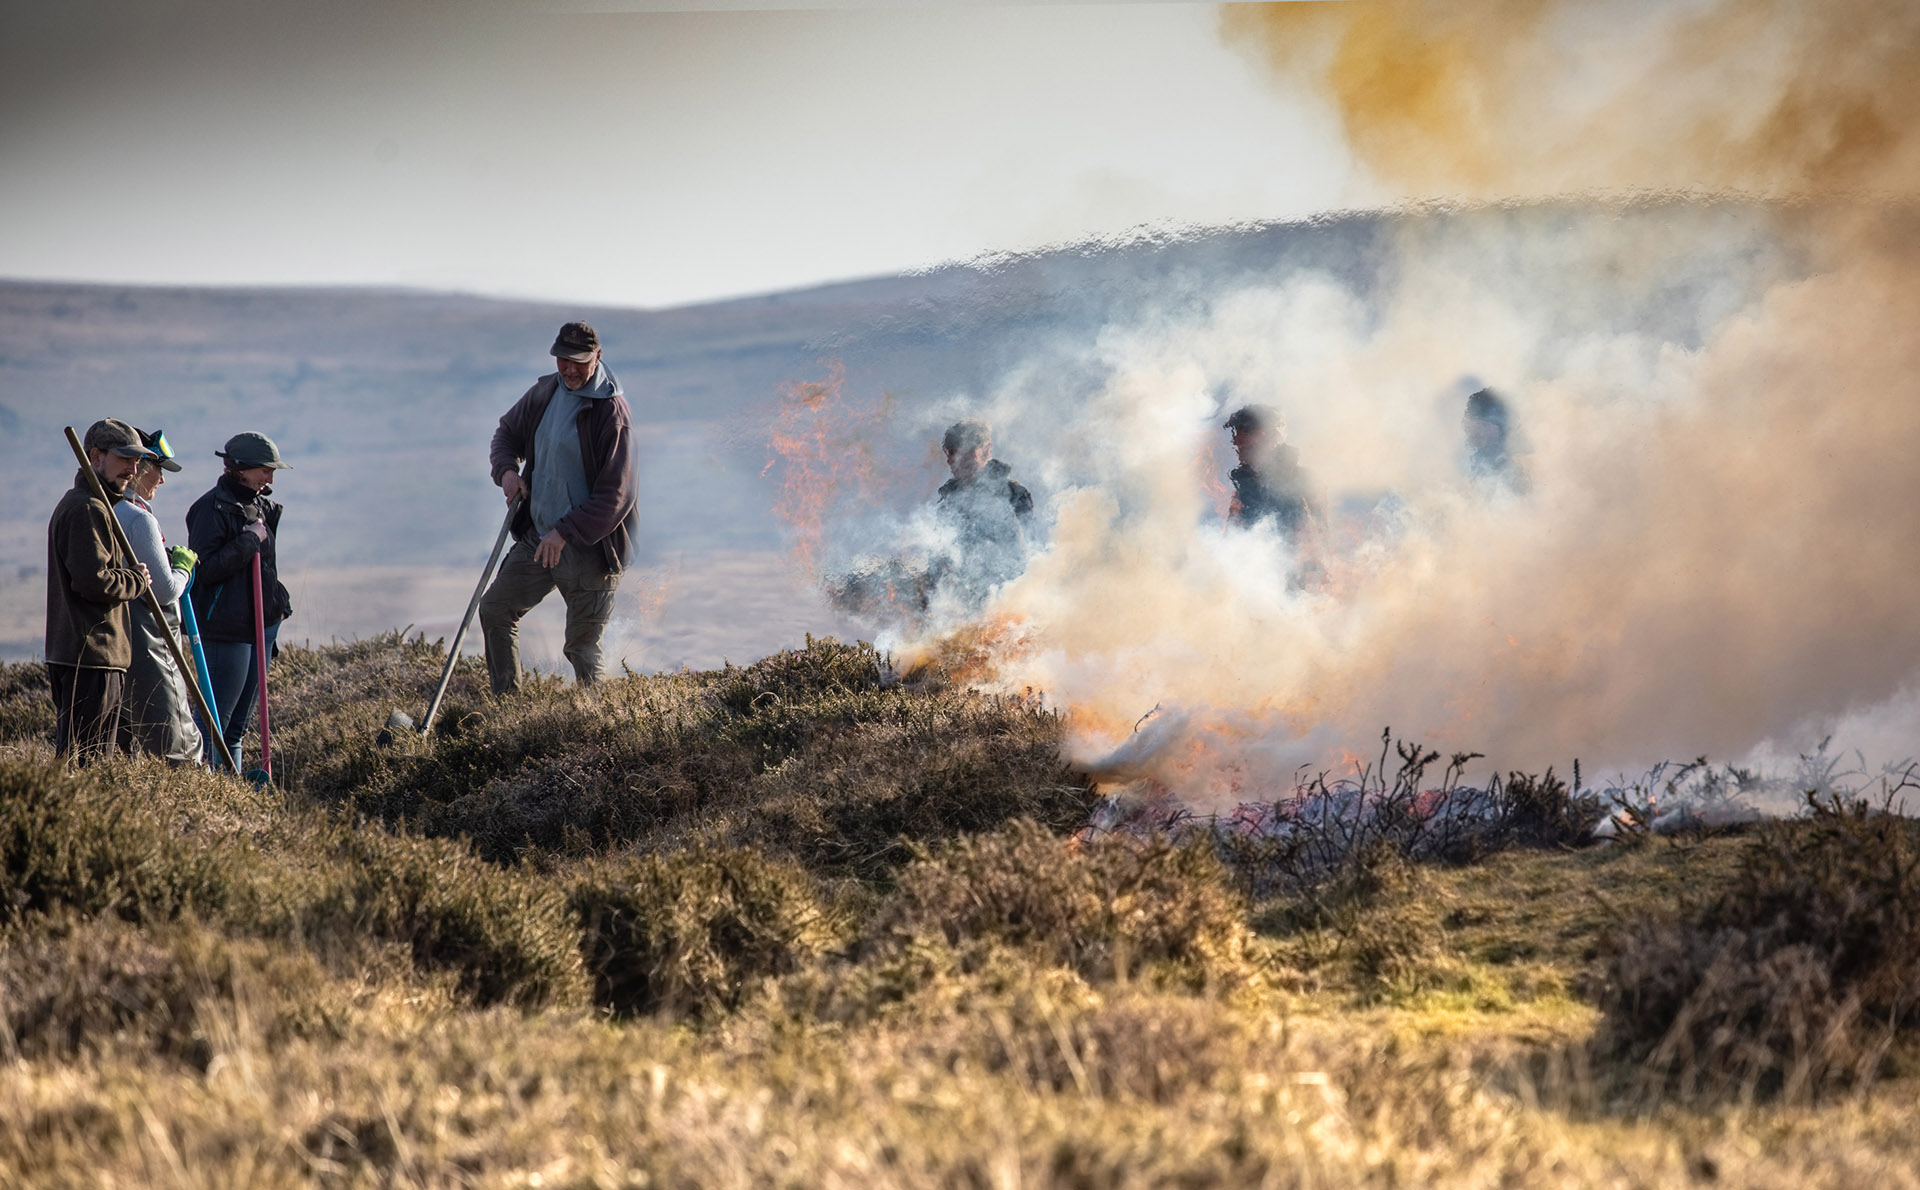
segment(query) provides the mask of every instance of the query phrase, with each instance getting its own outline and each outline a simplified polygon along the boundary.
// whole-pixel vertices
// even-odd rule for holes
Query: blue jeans
[[[250,642],[225,642],[203,641],[203,648],[213,688],[213,708],[223,724],[221,732],[239,770],[245,772],[241,742],[251,722],[258,680],[254,664],[254,645]],[[277,636],[278,624],[266,627],[267,654],[271,656]],[[208,763],[217,766],[219,762],[217,749],[208,743]]]

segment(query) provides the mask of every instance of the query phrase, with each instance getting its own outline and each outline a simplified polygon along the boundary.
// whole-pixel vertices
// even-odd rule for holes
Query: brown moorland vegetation
[[[515,699],[489,701],[478,665],[465,661],[434,739],[382,733],[390,709],[420,710],[445,654],[395,635],[281,656],[272,790],[136,758],[73,773],[52,764],[44,676],[34,664],[0,668],[0,1186],[1022,1186],[1600,1185],[1912,1186],[1920,1182],[1914,1036],[1920,992],[1920,839],[1912,823],[1845,799],[1817,801],[1801,819],[1728,831],[1591,843],[1592,807],[1552,778],[1509,778],[1499,821],[1468,848],[1436,849],[1404,822],[1340,852],[1219,845],[1208,836],[1074,839],[1096,795],[1057,755],[1061,723],[1043,705],[947,687],[884,685],[872,651],[823,640],[740,669],[618,678],[587,692],[544,678]]]

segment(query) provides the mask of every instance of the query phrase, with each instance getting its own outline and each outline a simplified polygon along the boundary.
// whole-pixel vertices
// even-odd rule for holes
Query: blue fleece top
[[[536,533],[542,536],[553,530],[556,524],[591,495],[576,423],[579,412],[589,400],[610,399],[622,393],[618,380],[602,362],[582,390],[570,389],[560,380],[536,431],[530,512]]]

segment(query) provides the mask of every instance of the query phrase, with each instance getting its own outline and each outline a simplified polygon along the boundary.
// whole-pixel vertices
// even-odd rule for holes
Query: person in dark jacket
[[[115,750],[126,675],[133,657],[129,603],[139,598],[152,579],[145,566],[121,552],[109,521],[113,511],[96,497],[84,471],[77,471],[74,485],[57,504],[48,525],[48,594],[45,656],[56,715],[55,749],[83,765]],[[89,427],[82,442],[90,465],[111,499],[123,494],[141,459],[151,457],[131,425],[116,419],[103,419]]]
[[[259,669],[273,654],[279,625],[292,613],[290,598],[277,573],[277,538],[283,507],[269,498],[276,471],[287,468],[272,440],[260,433],[247,432],[233,436],[216,455],[225,460],[225,471],[216,484],[193,504],[187,514],[188,546],[198,558],[195,581],[189,594],[199,625],[213,691],[213,708],[221,723],[220,731],[237,765],[243,769],[240,744],[252,718]],[[255,656],[252,559],[259,557],[267,657]]]
[[[1512,430],[1512,413],[1506,400],[1489,388],[1481,388],[1469,395],[1463,417],[1463,430],[1467,448],[1467,472],[1478,487],[1490,492],[1503,490],[1519,497],[1530,491],[1529,477],[1513,456],[1511,444]]]
[[[990,426],[978,420],[966,420],[949,427],[941,442],[952,477],[938,489],[935,506],[941,518],[954,530],[956,553],[936,561],[932,572],[937,584],[957,593],[968,605],[982,604],[992,588],[1022,574],[1027,562],[1026,525],[1032,514],[1033,498],[1028,488],[1010,478],[1011,467],[994,457]]]
[[[1235,410],[1225,422],[1239,463],[1228,475],[1234,491],[1228,514],[1229,523],[1247,529],[1265,523],[1271,524],[1294,553],[1296,560],[1291,582],[1296,587],[1317,579],[1321,573],[1318,523],[1320,519],[1308,473],[1300,464],[1297,450],[1284,442],[1284,425],[1276,411],[1264,405],[1247,405]]]
[[[551,349],[557,371],[541,377],[501,418],[490,446],[491,475],[510,505],[519,502],[512,524],[515,543],[478,607],[491,687],[496,696],[518,690],[522,676],[517,635],[519,620],[557,587],[567,607],[563,650],[581,684],[591,684],[603,676],[601,637],[612,615],[618,584],[629,559],[638,518],[632,471],[630,410],[618,380],[602,362],[598,334],[584,321],[563,324]]]

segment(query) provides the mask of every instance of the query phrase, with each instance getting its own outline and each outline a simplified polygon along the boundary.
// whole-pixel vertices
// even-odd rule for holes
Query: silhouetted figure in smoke
[[[1244,529],[1270,523],[1294,553],[1296,562],[1289,584],[1296,587],[1318,580],[1320,573],[1318,515],[1307,471],[1300,465],[1297,450],[1284,442],[1284,424],[1276,411],[1264,405],[1246,405],[1234,411],[1225,422],[1239,462],[1229,475],[1234,491],[1228,514],[1229,523]]]
[[[1234,411],[1223,425],[1229,432],[1239,462],[1229,476],[1235,492],[1227,514],[1231,523],[1247,528],[1269,519],[1292,544],[1302,544],[1311,533],[1315,516],[1307,473],[1299,462],[1297,449],[1283,442],[1284,427],[1277,413],[1267,406],[1248,405]]]
[[[985,422],[966,420],[949,427],[943,438],[943,447],[952,478],[940,487],[936,499],[936,513],[953,531],[955,552],[935,560],[930,572],[936,586],[953,593],[970,606],[982,603],[991,589],[1023,573],[1027,559],[1025,527],[1034,507],[1030,490],[1011,479],[1008,465],[992,457],[991,429]]]
[[[1505,400],[1488,388],[1481,388],[1467,398],[1463,424],[1468,452],[1467,471],[1476,483],[1490,489],[1504,490],[1516,495],[1525,495],[1531,487],[1526,473],[1512,456],[1510,444],[1512,414]]]

